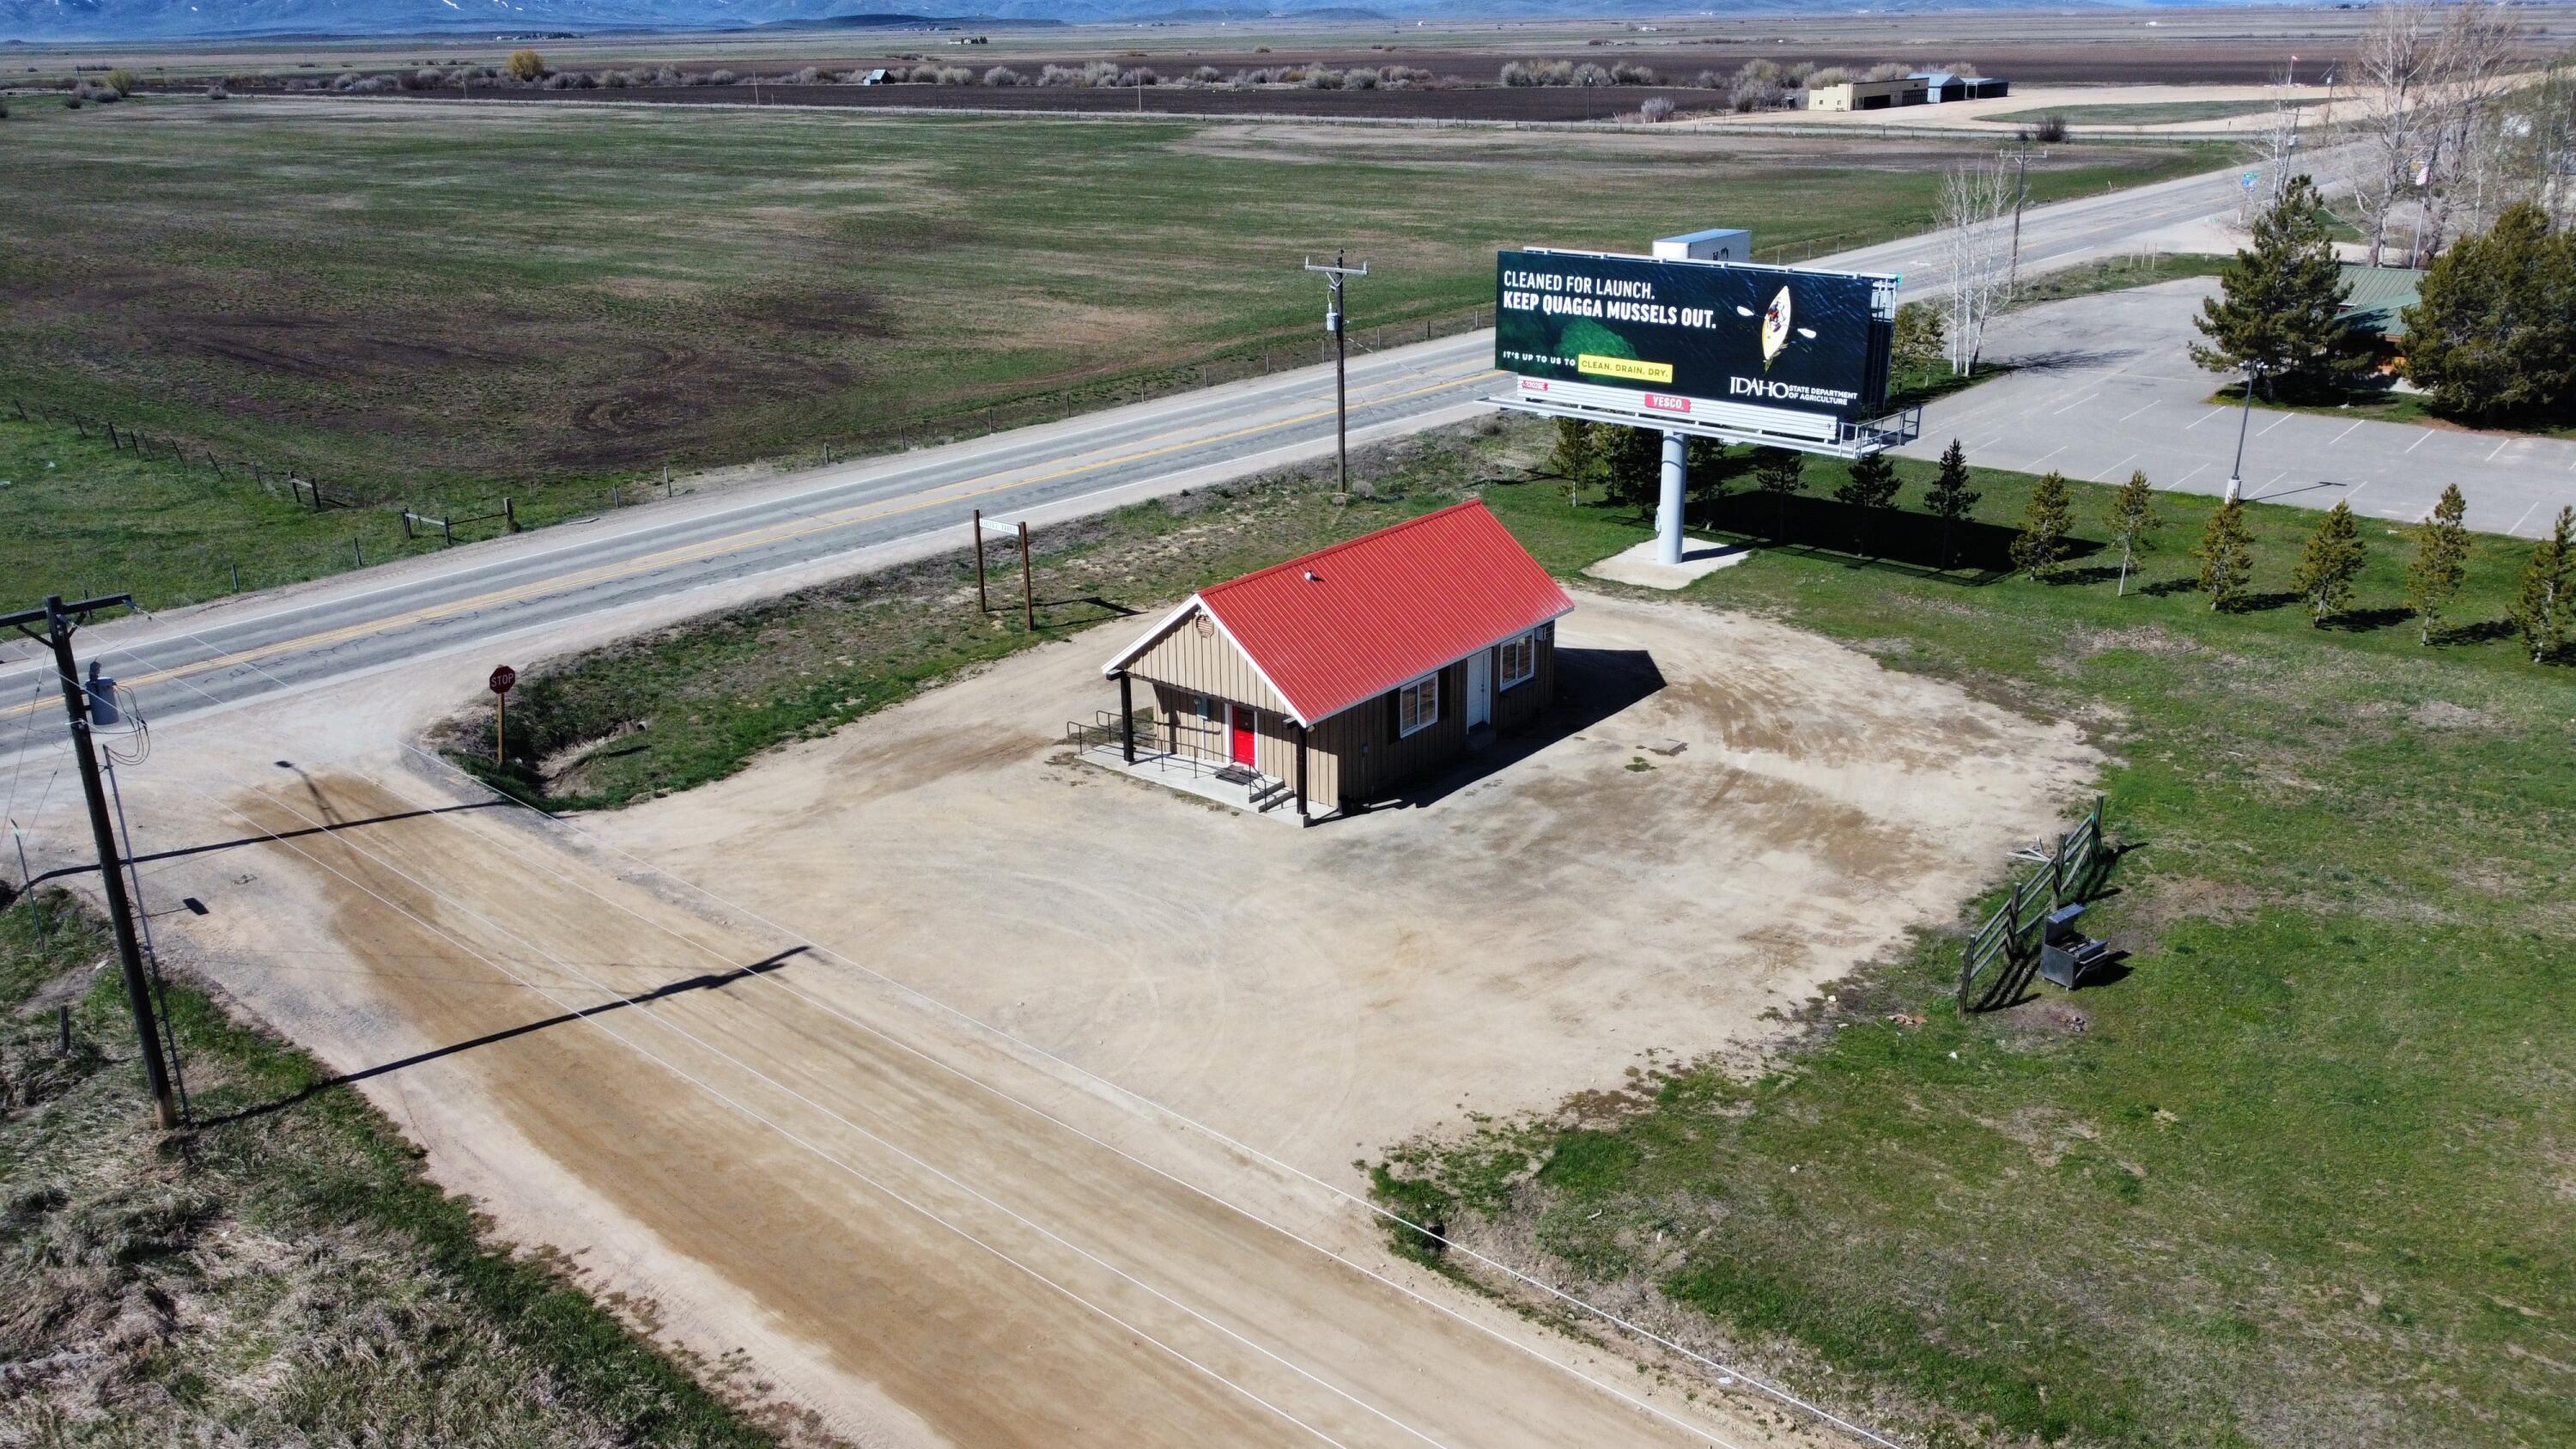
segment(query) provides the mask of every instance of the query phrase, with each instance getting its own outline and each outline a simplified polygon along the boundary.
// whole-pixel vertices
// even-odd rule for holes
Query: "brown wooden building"
[[[1572,600],[1479,501],[1435,512],[1205,590],[1181,604],[1104,667],[1120,684],[1124,758],[1160,754],[1212,764],[1260,808],[1293,802],[1300,816],[1358,809],[1538,713],[1555,697],[1554,621],[1572,609]],[[1151,716],[1139,719],[1137,681],[1151,689]]]

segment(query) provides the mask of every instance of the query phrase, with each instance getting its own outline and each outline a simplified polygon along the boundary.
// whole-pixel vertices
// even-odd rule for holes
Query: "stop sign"
[[[491,691],[497,695],[507,694],[515,685],[517,677],[516,670],[507,664],[494,668],[489,678],[488,685]]]

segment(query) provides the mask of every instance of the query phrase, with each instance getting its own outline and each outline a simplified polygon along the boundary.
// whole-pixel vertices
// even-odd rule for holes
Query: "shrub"
[[[547,73],[546,63],[540,53],[531,48],[520,48],[510,53],[503,65],[504,74],[512,80],[527,82],[537,80]]]
[[[1381,82],[1381,78],[1377,72],[1366,69],[1353,69],[1343,76],[1343,88],[1347,90],[1374,90]]]
[[[366,94],[376,94],[398,89],[398,81],[393,76],[380,74],[362,77],[347,89],[353,93]]]
[[[1507,85],[1574,85],[1574,63],[1569,59],[1517,59],[1502,67],[1502,84]]]
[[[1641,85],[1650,86],[1662,84],[1659,75],[1652,67],[1634,63],[1622,63],[1612,67],[1611,73],[1615,82],[1624,85]]]
[[[975,79],[974,74],[970,69],[962,66],[951,66],[938,69],[934,78],[937,84],[956,86],[968,86],[973,84]]]
[[[137,77],[131,70],[120,67],[108,71],[103,78],[105,86],[113,90],[120,98],[130,96],[137,82]]]
[[[64,102],[64,110],[76,110],[81,108],[83,104],[83,98],[76,91],[67,96]]]
[[[1192,72],[1192,80],[1201,84],[1211,84],[1219,82],[1222,78],[1222,73],[1213,65],[1201,65]]]
[[[1576,85],[1586,87],[1608,86],[1613,83],[1612,74],[1607,68],[1588,62],[1574,69],[1572,81]]]
[[[2051,113],[2039,118],[2031,129],[2033,139],[2043,143],[2065,143],[2069,136],[2069,124],[2063,114]]]
[[[736,73],[728,69],[720,69],[707,73],[705,79],[707,85],[729,86],[739,83],[739,78]]]
[[[816,85],[824,82],[826,75],[819,67],[807,66],[782,78],[782,83],[800,85]]]
[[[1018,72],[1006,66],[995,66],[984,72],[983,84],[993,87],[1015,87],[1022,84],[1022,78]]]
[[[9,113],[6,95],[0,95],[0,121],[8,118]]]
[[[635,78],[632,73],[620,71],[604,71],[599,73],[598,80],[601,85],[610,88],[625,88],[635,83]]]
[[[1117,77],[1116,84],[1122,88],[1133,88],[1158,84],[1159,78],[1158,73],[1148,67],[1136,67],[1121,72]]]
[[[1649,98],[1640,105],[1640,117],[1649,124],[1658,123],[1666,120],[1676,111],[1675,103],[1668,97],[1657,96]]]
[[[1862,78],[1867,81],[1882,81],[1904,79],[1913,73],[1912,67],[1903,63],[1888,62],[1872,66]]]
[[[228,99],[229,93],[225,85],[218,81],[208,84],[205,93],[206,99],[219,101]],[[0,118],[5,118],[5,104],[0,102]]]
[[[437,88],[445,83],[445,75],[434,67],[423,67],[404,77],[401,83],[407,90],[429,90]]]
[[[1805,88],[1814,89],[1844,84],[1856,79],[1850,70],[1840,67],[1823,67],[1810,70],[1803,78]]]
[[[1048,63],[1039,72],[1036,84],[1043,87],[1077,86],[1082,83],[1081,73],[1074,69]]]
[[[1757,79],[1739,78],[1732,85],[1728,97],[1730,107],[1740,113],[1773,108],[1781,104],[1784,93],[1772,82]]]
[[[1104,61],[1096,61],[1083,66],[1080,84],[1096,88],[1107,87],[1118,83],[1121,71],[1115,63]]]
[[[671,67],[663,66],[655,71],[646,83],[655,86],[668,87],[683,84],[683,77]]]
[[[1305,74],[1302,83],[1305,88],[1321,90],[1339,89],[1343,87],[1344,77],[1340,72],[1320,67],[1308,70]]]

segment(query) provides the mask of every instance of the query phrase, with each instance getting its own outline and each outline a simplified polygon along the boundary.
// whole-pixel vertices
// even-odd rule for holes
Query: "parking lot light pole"
[[[2250,362],[2245,371],[2244,393],[2240,415],[2240,431],[2234,464],[2227,482],[2223,501],[2232,503],[2239,500],[2242,488],[2242,467],[2254,387],[2255,369]]]
[[[1335,262],[1321,266],[1309,258],[1304,261],[1304,270],[1325,275],[1328,282],[1328,307],[1326,325],[1335,340],[1338,492],[1346,496],[1349,491],[1347,451],[1346,352],[1347,325],[1344,304],[1345,278],[1369,274],[1366,261],[1355,267],[1345,265],[1345,254],[1337,250]]]

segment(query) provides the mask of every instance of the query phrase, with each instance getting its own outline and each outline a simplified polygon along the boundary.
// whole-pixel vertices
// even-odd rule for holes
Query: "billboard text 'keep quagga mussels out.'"
[[[1497,255],[1496,366],[1523,377],[1634,392],[1640,412],[1685,413],[1694,400],[1862,421],[1878,415],[1886,398],[1895,278],[1868,275],[1570,252],[1508,251]]]

